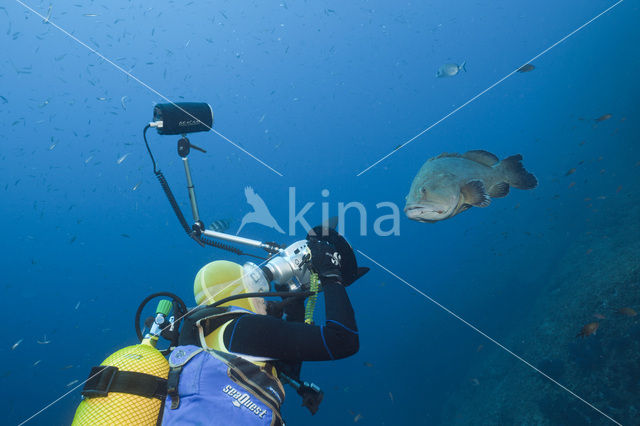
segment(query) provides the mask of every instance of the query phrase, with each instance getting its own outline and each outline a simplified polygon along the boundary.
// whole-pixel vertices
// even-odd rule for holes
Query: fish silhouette
[[[227,230],[230,226],[232,221],[231,219],[220,219],[213,221],[208,228],[216,232],[223,232]]]
[[[274,229],[283,234],[285,233],[278,224],[275,219],[271,214],[263,199],[254,191],[252,187],[245,187],[245,195],[247,203],[253,207],[253,211],[245,214],[242,219],[241,224],[236,234],[237,236],[245,225],[251,223],[257,223]]]

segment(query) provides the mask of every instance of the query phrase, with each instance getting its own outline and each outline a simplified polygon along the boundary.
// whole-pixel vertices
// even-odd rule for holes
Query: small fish
[[[127,153],[125,154],[117,160],[117,163],[118,165],[125,161],[126,159],[130,154],[131,153]]]
[[[100,101],[105,101],[108,99],[105,97],[97,97],[96,99]]]
[[[51,17],[52,9],[52,5],[50,5],[48,9],[47,15],[43,21],[44,24],[49,23],[50,17]]]
[[[356,423],[363,417],[362,414],[358,413],[354,418],[354,423]]]
[[[127,233],[122,233],[121,236],[125,238],[131,238],[130,235],[126,234]]]
[[[132,191],[136,191],[140,186],[142,182],[141,181],[137,183],[133,186]]]
[[[67,365],[61,368],[62,370],[66,370],[70,369],[74,367],[74,365]]]
[[[565,174],[565,176],[568,176],[576,172],[576,168],[572,168],[568,170]]]
[[[597,313],[596,312],[593,316],[593,317],[601,320],[606,319],[606,318],[603,314]]]
[[[605,114],[593,120],[597,122],[602,122],[607,120],[611,118],[612,118],[612,114],[608,114],[610,113],[606,114]]]
[[[483,350],[484,346],[485,345],[481,344],[479,346],[478,344],[478,348],[477,346],[476,352],[481,352]]]
[[[527,64],[525,65],[524,65],[518,69],[518,72],[523,73],[533,71],[535,68],[535,66],[531,64]]]
[[[34,362],[33,365],[34,366],[36,366],[42,362],[42,360],[38,360]]]
[[[479,386],[480,384],[480,383],[479,379],[475,378],[473,378],[470,380],[472,385],[475,386]]]
[[[9,103],[8,102],[7,98],[4,98],[6,97],[0,95],[0,100],[2,100],[3,104]]]
[[[389,392],[388,394],[392,403],[394,402],[394,397],[392,393],[393,392]]]
[[[125,109],[126,111],[126,106],[125,101],[127,98],[127,96],[123,96],[121,99],[121,105],[124,111]]]
[[[73,244],[75,242],[77,238],[76,236],[72,236],[70,240],[69,239],[69,244]]]
[[[38,340],[37,341],[38,344],[47,344],[51,343],[51,341],[46,339],[48,338],[46,336],[45,334],[44,337],[42,341]]]
[[[94,158],[93,155],[89,156],[84,162],[84,164],[87,164]]]
[[[84,14],[83,15],[83,16],[88,17],[96,17],[100,15],[93,13],[86,13]]]
[[[586,324],[582,329],[576,336],[577,337],[581,337],[583,338],[588,336],[592,334],[596,336],[596,332],[599,327],[599,323],[597,322],[593,322]]]
[[[227,230],[230,226],[232,221],[229,219],[221,219],[213,221],[208,228],[216,232],[223,232]]]
[[[49,150],[51,151],[56,147],[56,143],[52,143],[54,144],[50,145]]]
[[[438,70],[436,74],[436,78],[452,77],[458,74],[462,70],[466,72],[466,61],[463,61],[461,65],[453,63],[447,63],[441,66]]]
[[[620,308],[617,312],[622,315],[628,317],[633,317],[637,316],[637,312],[633,309],[629,307],[622,307],[624,308]]]
[[[15,343],[12,345],[11,349],[12,351],[16,349],[23,341],[25,339],[21,339],[19,340]]]
[[[80,381],[76,379],[77,380],[74,380],[70,382],[66,385],[66,387],[70,387],[74,385]]]
[[[81,301],[78,301],[75,306],[74,309],[74,310],[78,310],[79,306],[80,308]]]
[[[371,368],[375,366],[370,362],[365,362],[362,364],[366,367],[367,367]]]

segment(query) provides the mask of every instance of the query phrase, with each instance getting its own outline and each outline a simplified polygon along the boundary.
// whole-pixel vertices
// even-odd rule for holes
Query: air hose
[[[318,276],[316,273],[311,273],[310,278],[310,290],[313,294],[309,298],[305,307],[305,324],[313,324],[313,316],[317,299],[317,294],[319,289]]]

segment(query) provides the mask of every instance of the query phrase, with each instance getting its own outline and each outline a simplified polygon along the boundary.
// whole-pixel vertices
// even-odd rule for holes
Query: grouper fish
[[[491,199],[505,197],[508,193],[511,186],[520,189],[534,189],[538,183],[536,177],[525,169],[521,162],[522,158],[520,154],[511,156],[501,161],[494,154],[481,150],[472,150],[463,154],[451,153],[443,153],[426,161],[413,180],[409,193],[406,198],[405,214],[410,219],[422,222],[434,222],[450,218],[472,207],[486,207],[490,205]]]

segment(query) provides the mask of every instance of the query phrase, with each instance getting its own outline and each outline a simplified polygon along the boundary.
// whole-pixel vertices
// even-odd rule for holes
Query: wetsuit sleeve
[[[344,358],[356,353],[359,348],[358,333],[353,310],[345,288],[334,280],[327,279],[323,286],[326,310],[326,323],[322,326],[286,321],[271,316],[247,314],[233,320],[226,326],[223,337],[226,348],[231,352],[290,361],[318,361]]]

